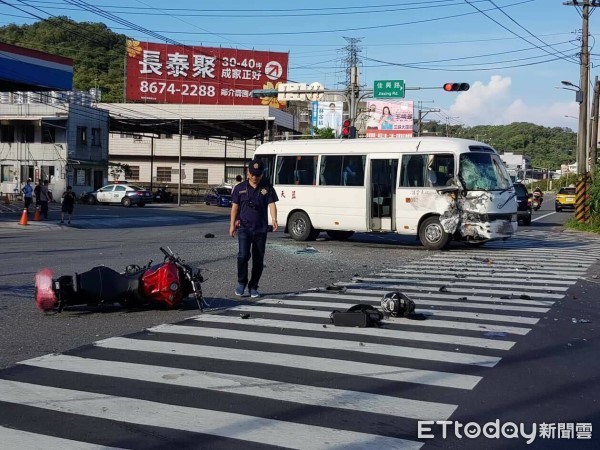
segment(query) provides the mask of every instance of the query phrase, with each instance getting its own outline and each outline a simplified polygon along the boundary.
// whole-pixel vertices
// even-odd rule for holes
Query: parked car
[[[517,219],[523,223],[523,225],[527,226],[531,225],[532,215],[532,209],[530,201],[532,194],[529,193],[526,187],[523,183],[518,182],[513,184],[516,193],[517,205]]]
[[[576,191],[574,187],[562,187],[558,192],[556,196],[555,203],[555,211],[560,212],[564,209],[575,209],[575,197]]]
[[[82,202],[90,204],[101,203],[119,203],[126,207],[136,203],[140,208],[153,201],[153,196],[151,192],[138,186],[122,183],[118,184],[107,185],[95,191],[89,193],[85,193],[81,198]]]
[[[231,206],[231,196],[233,188],[230,186],[218,186],[208,190],[205,196],[205,201],[206,205],[213,205],[227,207]]]

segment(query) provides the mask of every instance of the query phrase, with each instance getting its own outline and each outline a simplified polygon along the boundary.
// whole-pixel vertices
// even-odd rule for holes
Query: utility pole
[[[580,59],[580,88],[583,98],[580,104],[578,134],[577,163],[577,174],[580,175],[587,173],[587,150],[588,140],[587,136],[589,76],[589,50],[588,46],[589,34],[589,27],[590,7],[600,6],[596,0],[574,0],[562,3],[563,5],[579,7],[582,19],[582,39]]]
[[[346,80],[349,113],[349,117],[352,126],[355,126],[355,120],[357,115],[359,91],[360,90],[359,81],[358,55],[361,51],[357,44],[361,41],[361,38],[354,38],[344,37],[349,44],[344,48],[348,53],[347,59]]]
[[[420,137],[422,132],[422,121],[423,119],[428,113],[433,112],[440,112],[440,109],[429,109],[425,111],[419,108],[418,113],[417,134],[418,137]]]
[[[598,117],[600,106],[600,81],[596,75],[594,85],[594,90],[592,106],[592,117],[591,134],[589,151],[590,165],[590,170],[592,177],[594,177],[596,168],[597,154],[598,132],[598,123],[599,125]]]

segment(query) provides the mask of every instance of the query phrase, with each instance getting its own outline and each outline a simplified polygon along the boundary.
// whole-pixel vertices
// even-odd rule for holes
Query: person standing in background
[[[64,222],[64,216],[66,212],[68,215],[68,224],[71,224],[71,219],[74,208],[76,198],[71,186],[67,186],[67,190],[63,193],[62,197],[61,218],[61,224],[65,223]]]
[[[32,201],[33,195],[33,189],[30,183],[31,183],[31,179],[29,177],[26,183],[26,184],[22,189],[22,190],[24,197],[24,207],[28,212]]]

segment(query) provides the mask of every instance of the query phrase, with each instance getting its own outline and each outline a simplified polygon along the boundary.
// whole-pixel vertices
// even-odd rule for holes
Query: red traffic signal
[[[341,138],[346,139],[352,139],[356,138],[356,128],[352,126],[351,125],[351,120],[347,119],[343,121],[341,133]]]
[[[455,91],[465,91],[469,90],[470,86],[468,83],[446,83],[443,85],[443,89],[448,92]]]

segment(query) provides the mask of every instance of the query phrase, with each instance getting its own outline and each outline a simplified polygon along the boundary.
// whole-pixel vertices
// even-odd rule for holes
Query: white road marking
[[[166,342],[124,338],[110,338],[94,343],[98,347],[186,356],[287,367],[322,372],[365,377],[391,381],[414,383],[462,389],[473,389],[482,378],[477,376],[465,375],[376,364],[361,363],[359,362],[274,352],[266,352],[250,350]]]
[[[88,443],[61,438],[13,429],[0,426],[0,446],[5,449],[32,449],[55,450],[63,450],[67,449],[76,450],[118,450],[118,448]]]
[[[340,350],[379,355],[404,358],[429,360],[460,364],[466,364],[487,367],[494,367],[502,358],[474,354],[434,350],[419,348],[344,340],[299,336],[235,330],[184,326],[164,324],[148,329],[149,332],[178,334],[185,335],[229,339],[251,342],[272,343],[295,346],[307,347],[331,350]]]
[[[438,403],[339,389],[316,387],[237,375],[131,363],[90,359],[64,355],[47,355],[19,363],[32,366],[58,370],[135,380],[178,386],[196,388],[309,405],[343,409],[425,420],[445,420],[455,411],[457,405]]]
[[[191,319],[201,322],[224,324],[228,325],[237,323],[254,327],[264,327],[277,328],[281,330],[288,329],[312,331],[317,331],[330,334],[357,335],[355,337],[370,336],[393,339],[397,339],[439,343],[455,347],[459,345],[498,350],[508,350],[514,346],[515,342],[474,337],[418,332],[380,328],[344,328],[307,322],[254,318],[242,319],[238,317],[214,315],[200,315]]]
[[[423,443],[406,440],[291,422],[287,422],[239,414],[159,403],[150,401],[37,385],[6,380],[0,380],[0,401],[30,406],[55,411],[105,419],[130,424],[159,427],[218,436],[290,448],[305,449],[357,448],[379,450],[383,448],[390,449],[419,449]]]
[[[452,321],[448,321],[436,319],[428,320],[418,320],[402,319],[400,322],[387,322],[398,324],[405,326],[411,326],[441,328],[487,332],[493,331],[498,332],[504,332],[512,334],[526,335],[530,330],[530,328],[517,327],[505,325],[498,325],[479,323]],[[329,319],[330,311],[322,311],[301,309],[285,308],[278,308],[254,305],[248,306],[240,306],[229,309],[234,311],[279,314]]]

